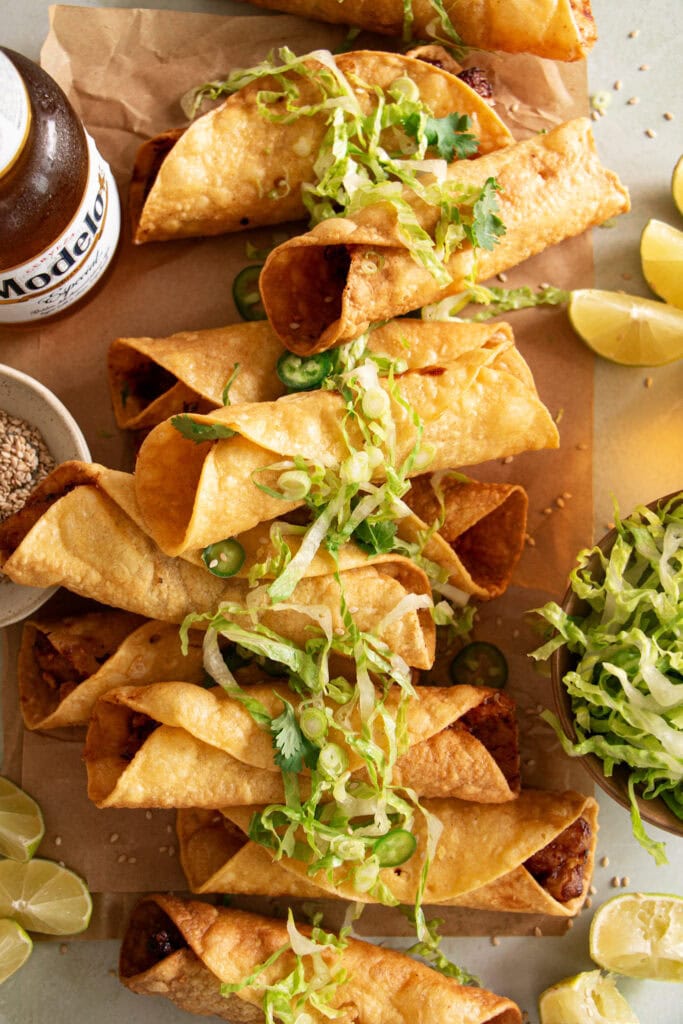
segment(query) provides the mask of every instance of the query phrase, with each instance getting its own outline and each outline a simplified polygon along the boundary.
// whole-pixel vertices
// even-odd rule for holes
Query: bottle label
[[[51,245],[32,260],[0,272],[0,324],[23,323],[48,317],[64,311],[89,291],[105,271],[115,252],[120,232],[121,221],[120,202],[115,181],[108,165],[99,154],[92,139],[87,134],[89,166],[88,180],[82,201],[67,229]]]
[[[14,65],[4,53],[0,52],[0,175],[4,174],[12,165],[21,151],[28,136],[31,120],[31,109],[28,94],[21,76]]]

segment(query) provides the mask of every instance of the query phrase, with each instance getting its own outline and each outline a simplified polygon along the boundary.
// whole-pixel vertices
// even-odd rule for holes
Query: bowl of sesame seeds
[[[35,486],[59,464],[70,459],[91,460],[88,445],[78,424],[65,406],[47,387],[28,375],[8,365],[0,364],[0,522],[4,520],[22,508]],[[57,587],[41,588],[22,586],[14,583],[0,573],[0,627],[19,621],[36,610],[56,591]]]

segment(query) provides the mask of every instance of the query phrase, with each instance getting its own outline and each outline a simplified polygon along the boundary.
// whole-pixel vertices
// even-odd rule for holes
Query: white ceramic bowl
[[[56,464],[72,459],[90,461],[90,453],[85,439],[76,421],[64,405],[49,389],[28,375],[7,365],[0,364],[0,409],[25,421],[39,430]],[[37,588],[18,585],[4,577],[0,577],[0,628],[19,621],[37,610],[59,588]]]

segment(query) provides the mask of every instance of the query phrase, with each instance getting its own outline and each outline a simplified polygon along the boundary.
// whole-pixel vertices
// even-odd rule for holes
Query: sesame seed
[[[573,928],[574,924],[574,920],[570,917],[566,922],[567,929],[568,928]]]
[[[113,844],[117,842],[119,838],[119,833],[115,832],[112,832],[109,838],[109,842]]]
[[[535,547],[536,543],[535,539],[531,536],[527,535],[526,541],[529,547]]]
[[[166,853],[168,848],[166,845],[164,845],[159,847],[159,851],[157,851],[161,854]]]
[[[648,389],[652,387],[653,385],[653,378],[649,376],[645,378],[644,383],[644,387]]]
[[[498,616],[496,620],[496,625],[500,627],[503,623],[503,621],[502,617]]]
[[[500,944],[500,939],[496,936],[491,936],[490,942],[492,946],[499,946]]]
[[[645,63],[640,65],[638,70],[643,72],[646,71],[650,70],[650,65]]]
[[[173,831],[173,826],[171,825],[167,825],[166,828],[167,833],[171,834]]]
[[[672,121],[674,119],[674,115],[672,112],[668,111],[663,114],[664,119],[668,121]]]
[[[146,810],[145,814],[145,818],[148,820],[151,820],[152,816],[152,814],[151,810]]]
[[[64,861],[63,860],[59,860],[58,863],[60,867],[65,868],[66,866]]]
[[[594,122],[595,121],[599,120],[601,115],[600,116],[599,112],[595,110],[591,112],[591,118]]]
[[[597,893],[597,889],[594,885],[590,885],[589,890],[590,895],[594,895]]]
[[[637,105],[639,102],[639,98],[634,96],[628,99],[627,104],[628,105]]]
[[[170,857],[174,856],[176,851],[174,846],[169,846],[168,849],[168,853],[169,857]]]
[[[605,855],[601,858],[600,863],[600,867],[605,867],[609,866],[609,857]]]
[[[288,327],[292,330],[297,330],[301,327],[300,323],[295,322],[291,322]]]
[[[577,450],[582,451],[587,451],[589,446],[588,445],[588,444],[584,442],[581,442],[576,445]]]
[[[553,511],[552,507],[547,507],[543,509],[543,514],[547,516],[551,515]]]
[[[54,842],[56,846],[60,846],[62,843],[62,837],[60,836],[56,836]]]
[[[526,766],[530,768],[535,767],[536,763],[535,759],[531,758],[525,762]]]
[[[592,906],[593,902],[591,896],[587,897],[584,904],[585,908],[590,909]]]
[[[519,102],[516,101],[512,103],[510,107],[510,111],[514,113],[518,111],[520,106]]]
[[[502,272],[497,275],[499,282],[500,280],[503,284],[504,283],[506,282],[508,278],[506,272]]]
[[[130,856],[132,857],[128,857],[128,862],[129,864],[133,864],[137,863],[137,858],[134,856]]]
[[[558,497],[557,499],[556,497],[556,503],[557,507],[562,508],[566,507],[565,506],[565,502],[563,498],[562,497]]]
[[[630,884],[630,879],[628,876],[624,876],[621,880],[621,887],[628,887]]]
[[[61,945],[60,943],[59,951],[62,956],[68,952],[68,945],[64,943],[62,943]]]
[[[503,461],[504,464],[509,464],[513,462],[513,456],[509,455],[510,456],[505,457]]]
[[[640,31],[639,29],[635,29],[628,33],[628,38],[636,38],[640,35]]]
[[[623,280],[629,281],[631,280],[633,275],[627,272],[623,272],[621,276]]]
[[[562,493],[562,497],[567,500],[570,500],[573,496],[571,492],[565,491]]]
[[[613,87],[615,91],[619,91],[623,88],[623,84],[622,80],[616,80]]]
[[[647,137],[651,138],[655,138],[656,136],[656,131],[650,128],[647,128],[644,133]]]
[[[121,864],[125,862],[126,862],[127,858],[126,854],[121,853],[117,858],[117,863]]]
[[[617,876],[613,876],[610,881],[610,885],[612,888],[616,888],[620,887],[621,883],[621,879]]]
[[[537,937],[542,937],[543,933],[540,927],[536,926],[533,930],[533,934]]]

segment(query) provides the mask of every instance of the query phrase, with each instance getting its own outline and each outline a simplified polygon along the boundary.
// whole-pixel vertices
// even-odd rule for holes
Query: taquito
[[[351,450],[363,448],[361,428],[347,416],[345,401],[338,392],[318,391],[289,395],[274,402],[248,403],[227,407],[204,416],[188,415],[189,423],[235,432],[218,440],[195,443],[168,421],[154,428],[140,447],[135,470],[136,495],[147,529],[163,551],[172,554],[203,547],[282,516],[304,503],[269,494],[260,484],[275,485],[278,473],[268,468],[296,456],[329,468],[339,467]],[[499,333],[485,342],[478,332],[472,336],[472,348],[454,361],[398,375],[393,386],[381,380],[389,398],[395,432],[394,463],[400,466],[418,443],[417,415],[421,421],[420,445],[431,454],[431,470],[472,465],[528,450],[558,447],[558,431],[536,390],[528,367],[514,346],[512,336]],[[383,463],[374,470],[378,480],[385,468]]]
[[[145,897],[133,910],[122,943],[118,974],[123,984],[135,993],[165,995],[181,1008],[199,1015],[213,1015],[232,1023],[257,1024],[266,1020],[260,1006],[263,990],[289,975],[295,968],[295,954],[286,951],[260,976],[256,985],[222,997],[220,983],[239,984],[291,940],[285,922],[164,894]],[[345,975],[329,1004],[340,1024],[432,1024],[436,1021],[463,1024],[521,1024],[521,1014],[514,1002],[477,987],[466,987],[399,952],[350,938],[343,951],[328,950],[320,955],[330,968],[339,967]],[[307,1007],[311,1022],[323,1024],[330,1016]],[[310,938],[311,928],[297,924],[298,931]]]
[[[202,632],[189,631],[187,653],[182,652],[178,626],[170,623],[144,620],[136,615],[113,609],[104,610],[56,618],[39,618],[26,621],[23,627],[17,667],[20,707],[26,728],[44,730],[87,723],[96,700],[109,690],[126,685],[139,686],[169,678],[195,683],[203,682]]]
[[[490,251],[482,248],[473,251],[468,242],[448,259],[445,268],[452,280],[445,285],[411,255],[393,206],[387,202],[366,206],[355,215],[325,220],[307,233],[284,242],[270,253],[260,277],[261,295],[272,326],[287,348],[303,356],[321,351],[356,337],[373,322],[387,319],[463,291],[472,275],[481,282],[562,241],[629,209],[628,193],[615,174],[601,165],[588,119],[580,118],[479,159],[448,165],[448,180],[455,184],[481,189],[490,178],[497,180],[499,213],[506,230]],[[422,227],[433,234],[440,211],[404,191],[403,198],[412,204]],[[317,282],[316,290],[310,288],[311,279]]]
[[[285,349],[267,320],[196,331],[182,331],[165,338],[118,338],[111,343],[108,358],[108,375],[111,398],[118,426],[124,429],[149,429],[175,414],[206,411],[226,405],[225,388],[230,379],[229,403],[272,401],[287,391],[276,375],[276,362]],[[505,324],[444,323],[404,319],[376,325],[365,340],[368,354],[401,363],[405,369],[417,369],[454,360],[477,344],[492,339],[498,334],[509,338],[510,328]]]
[[[421,803],[444,827],[428,876],[424,896],[424,904],[463,906],[479,909],[570,916],[577,913],[589,892],[597,835],[597,802],[584,794],[523,789],[516,800],[497,804],[483,804],[451,799],[426,799]],[[228,892],[252,895],[316,898],[332,897],[376,903],[375,897],[355,891],[347,867],[309,875],[306,864],[286,856],[274,862],[272,852],[248,839],[247,832],[253,813],[263,808],[228,808],[218,812],[197,809],[177,812],[181,861],[191,889],[197,892]],[[412,828],[418,839],[418,851],[398,868],[382,868],[380,878],[400,904],[413,904],[418,891],[426,837],[424,819],[418,815]]]
[[[207,690],[182,682],[162,682],[142,687],[126,686],[107,692],[95,706],[88,731],[84,755],[88,776],[89,797],[100,807],[209,807],[283,802],[285,798],[281,770],[275,765],[272,733],[258,726],[245,707],[218,688]],[[514,799],[519,791],[519,760],[513,700],[496,689],[463,685],[451,687],[417,687],[406,711],[408,749],[396,762],[391,782],[426,797],[455,796],[468,800],[499,802]],[[249,697],[259,701],[273,719],[283,712],[285,699],[296,709],[301,701],[282,681],[248,686]],[[348,745],[343,731],[330,727],[330,739],[346,749],[351,772],[362,773],[364,762]],[[400,698],[397,686],[386,696],[386,709],[396,719]],[[386,748],[386,738],[377,724],[375,742]],[[358,714],[351,726],[360,734]],[[302,776],[302,790],[308,788]]]
[[[302,185],[315,182],[315,166],[331,115],[320,81],[333,75],[315,53],[302,58],[307,76],[293,70],[252,81],[211,111],[195,120],[186,131],[169,131],[145,144],[137,155],[130,191],[130,208],[135,243],[224,233],[300,219],[307,215],[302,195]],[[366,115],[377,107],[377,89],[388,91],[396,80],[409,78],[434,118],[456,113],[469,116],[482,154],[511,143],[513,137],[488,104],[462,80],[444,70],[417,59],[398,54],[368,51],[326,56],[345,77]],[[280,92],[287,86],[295,95],[265,111],[260,108],[260,95]],[[396,150],[397,138],[389,131],[383,141],[388,150]]]
[[[248,579],[222,579],[188,560],[166,556],[142,528],[131,475],[94,464],[66,461],[42,481],[22,510],[0,524],[0,567],[10,579],[32,587],[58,585],[95,601],[162,621],[181,623],[189,613],[214,613],[226,602],[244,606],[245,621],[252,622],[254,614],[260,622],[296,643],[305,643],[317,622],[314,611],[321,606],[329,609],[330,629],[343,629],[340,595],[342,588],[357,627],[373,633],[408,593],[429,597],[430,587],[424,571],[400,555],[362,563],[342,573],[340,582],[330,573],[300,580],[287,606],[246,610],[245,599],[250,590]],[[427,609],[409,610],[380,628],[380,637],[412,667],[428,668],[434,657],[434,626]]]
[[[524,52],[555,60],[576,61],[585,57],[598,37],[589,0],[471,0],[444,0],[443,9],[453,29],[467,46],[485,50],[496,50],[513,53]],[[332,23],[356,26],[370,31],[409,38],[434,38],[448,41],[449,37],[441,19],[439,7],[431,0],[410,0],[407,6],[402,0],[251,0],[257,6]]]

